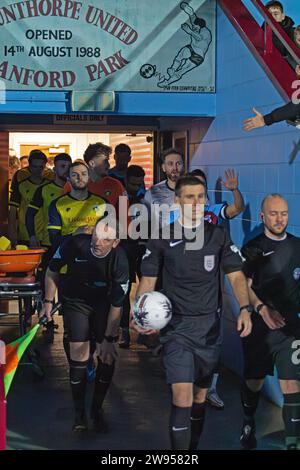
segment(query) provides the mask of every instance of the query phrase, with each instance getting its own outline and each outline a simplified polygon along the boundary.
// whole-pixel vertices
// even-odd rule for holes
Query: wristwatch
[[[118,341],[119,337],[120,336],[104,335],[104,339],[109,343],[116,343]]]
[[[265,305],[264,303],[259,303],[261,304],[257,305],[256,309],[255,309],[258,314],[259,314],[261,310]]]
[[[245,305],[241,307],[240,308],[240,313],[243,310],[247,310],[251,315],[254,311],[254,309],[252,305],[248,304],[249,305]]]
[[[49,299],[44,299],[43,303],[49,303],[53,305],[54,303],[54,301]]]

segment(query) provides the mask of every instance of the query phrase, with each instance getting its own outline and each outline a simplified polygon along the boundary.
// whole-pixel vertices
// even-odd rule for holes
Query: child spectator
[[[289,17],[285,15],[283,5],[278,1],[270,0],[265,6],[274,19],[282,28],[291,39],[294,40],[294,31],[293,27],[295,22]],[[272,37],[274,46],[278,49],[282,56],[286,58],[289,56],[288,52],[284,46],[279,38],[273,33]],[[264,28],[265,24],[264,22],[263,26]]]

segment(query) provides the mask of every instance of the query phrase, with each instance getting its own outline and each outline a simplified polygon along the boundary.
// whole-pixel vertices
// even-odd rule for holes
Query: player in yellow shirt
[[[71,187],[71,191],[55,200],[50,205],[48,215],[49,219],[48,230],[51,245],[56,246],[61,241],[61,237],[65,237],[74,234],[79,227],[94,227],[97,221],[104,215],[106,208],[106,201],[102,198],[88,192],[89,170],[87,164],[82,160],[77,160],[71,164],[69,171],[69,180]]]
[[[71,156],[65,153],[60,153],[54,159],[54,164],[55,180],[45,185],[38,188],[34,195],[32,200],[29,205],[26,215],[26,227],[29,234],[29,245],[33,248],[41,245],[47,247],[51,246],[48,233],[48,212],[51,202],[59,197],[63,194],[63,189],[69,174],[69,169],[72,163]],[[42,238],[38,239],[35,232],[35,218],[39,212],[42,212],[43,228]]]
[[[9,237],[13,247],[18,243],[29,244],[29,235],[26,228],[25,221],[26,212],[35,192],[39,187],[44,185],[49,182],[49,179],[45,178],[44,173],[47,161],[47,158],[45,154],[39,150],[34,150],[30,152],[29,161],[29,169],[19,170],[20,171],[26,171],[28,176],[23,179],[18,177],[17,173],[15,174],[16,178],[12,183],[10,200],[9,204],[10,208],[9,213]],[[43,225],[42,216],[35,218],[35,232],[37,237],[41,236]]]

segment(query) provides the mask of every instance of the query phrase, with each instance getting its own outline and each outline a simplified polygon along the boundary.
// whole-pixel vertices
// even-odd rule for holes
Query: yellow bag
[[[11,248],[11,243],[9,239],[4,236],[1,236],[0,239],[0,251],[4,251],[12,249]]]

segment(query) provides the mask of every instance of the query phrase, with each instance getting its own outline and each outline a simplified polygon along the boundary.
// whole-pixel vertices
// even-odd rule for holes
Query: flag
[[[40,325],[37,324],[23,336],[14,341],[6,346],[6,362],[3,368],[5,396],[8,394],[11,384],[19,363],[24,353],[32,340],[35,336],[38,330]]]

